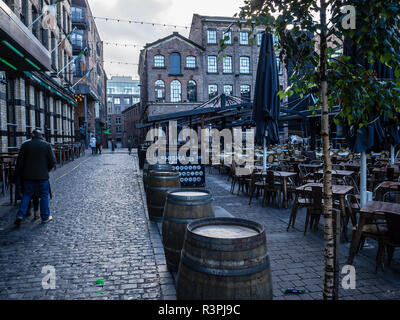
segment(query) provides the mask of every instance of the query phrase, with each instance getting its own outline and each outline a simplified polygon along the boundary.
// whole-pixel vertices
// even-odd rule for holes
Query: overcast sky
[[[243,5],[243,0],[132,0],[88,0],[94,17],[106,17],[120,19],[150,22],[161,23],[190,27],[193,14],[216,16],[226,16],[230,17],[239,12],[239,8]],[[143,45],[155,41],[160,38],[167,36],[176,31],[187,37],[190,29],[132,24],[125,22],[113,22],[96,19],[95,21],[100,34],[101,39],[105,42],[121,43],[126,44],[138,44]],[[105,56],[104,61],[118,61],[138,64],[140,47],[130,47],[114,46],[104,45]],[[115,75],[121,75],[132,76],[138,78],[136,65],[123,65],[113,64],[106,62],[105,67],[108,76]]]

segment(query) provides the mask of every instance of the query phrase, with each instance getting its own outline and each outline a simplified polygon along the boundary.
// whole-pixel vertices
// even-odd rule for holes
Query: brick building
[[[252,101],[254,91],[263,27],[258,27],[250,34],[250,29],[240,29],[235,23],[238,19],[227,17],[213,17],[194,14],[188,39],[176,32],[169,36],[146,45],[140,54],[139,67],[139,73],[141,84],[141,101],[139,109],[141,123],[150,116],[193,109],[196,106],[207,101],[217,95],[223,93]],[[278,58],[278,65],[281,85],[282,89],[287,87],[287,76],[282,62]],[[223,53],[219,53],[222,38],[227,46]],[[143,141],[145,133],[141,131],[140,140]]]
[[[0,147],[2,152],[15,151],[30,135],[35,128],[41,129],[45,134],[45,139],[51,143],[73,141],[74,135],[74,108],[75,104],[73,92],[70,88],[72,82],[72,47],[70,41],[66,36],[72,29],[70,11],[70,1],[59,2],[51,7],[57,14],[55,19],[50,16],[49,24],[45,24],[41,15],[46,7],[53,3],[47,0],[9,0],[0,2]]]
[[[107,81],[107,110],[108,116],[107,125],[109,133],[108,136],[108,143],[110,148],[113,140],[117,148],[126,148],[128,139],[130,137],[124,124],[123,114],[124,110],[139,102],[140,100],[139,80],[134,80],[130,77],[115,77],[115,76]]]
[[[102,142],[103,146],[107,146],[107,141],[104,132],[106,125],[106,75],[103,64],[103,43],[99,35],[89,4],[87,0],[72,0],[72,23],[74,30],[72,37],[72,47],[75,60],[74,67],[74,73],[75,93],[78,99],[78,105],[75,111],[75,136],[77,141],[85,140],[86,135],[86,142],[88,145],[91,135],[95,135],[97,140]]]
[[[140,123],[141,122],[140,107],[140,103],[137,103],[127,108],[123,111],[122,110],[122,115],[123,127],[126,132],[125,137],[126,135],[126,139],[131,138],[133,143],[134,147],[138,147],[139,141],[140,131],[141,130],[136,128],[136,125]]]

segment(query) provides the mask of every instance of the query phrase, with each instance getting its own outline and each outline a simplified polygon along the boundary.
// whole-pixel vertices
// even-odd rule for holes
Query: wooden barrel
[[[158,171],[171,172],[173,171],[173,167],[169,164],[155,164],[151,165],[147,163],[144,165],[143,174],[143,182],[145,191],[147,191],[147,179],[150,171]]]
[[[190,223],[187,227],[177,278],[177,300],[271,300],[273,296],[269,257],[267,252],[266,237],[263,226],[255,222],[232,218],[218,218],[214,219],[203,219]]]
[[[162,219],[165,203],[167,192],[172,189],[180,188],[180,181],[178,172],[163,171],[149,171],[149,174],[147,178],[147,192],[146,194],[148,211],[150,220],[160,222]]]
[[[212,196],[210,191],[205,189],[175,189],[168,192],[163,216],[162,231],[162,237],[167,265],[171,271],[178,271],[180,257],[187,225],[197,219],[208,218],[214,217],[213,202]]]

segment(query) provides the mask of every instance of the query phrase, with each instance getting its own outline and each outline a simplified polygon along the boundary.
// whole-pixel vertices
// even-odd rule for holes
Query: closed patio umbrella
[[[263,169],[266,170],[266,145],[275,144],[279,143],[279,124],[278,124],[280,109],[280,100],[278,93],[280,88],[276,57],[273,45],[273,36],[269,33],[267,34],[263,33],[259,57],[253,105],[253,119],[256,124],[256,142],[259,144],[263,144],[264,151],[263,160]]]
[[[395,143],[397,139],[395,129],[390,129],[390,127],[385,131],[384,127],[385,119],[378,115],[371,115],[369,125],[355,131],[356,132],[347,131],[347,136],[350,148],[357,153],[361,153],[360,180],[361,206],[363,206],[367,201],[367,179],[366,168],[367,166],[366,153],[371,151],[380,152],[383,150],[385,142]],[[355,65],[359,64],[368,69],[373,69],[376,73],[377,78],[381,80],[390,80],[394,78],[393,70],[385,66],[378,60],[372,67],[359,51],[356,46],[352,45],[350,40],[346,39],[344,43],[344,55],[351,57],[350,62]]]

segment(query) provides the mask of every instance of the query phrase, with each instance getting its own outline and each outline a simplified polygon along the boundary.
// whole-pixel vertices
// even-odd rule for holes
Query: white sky
[[[240,8],[244,4],[243,0],[199,0],[195,1],[191,0],[88,0],[94,17],[105,17],[130,20],[170,24],[190,27],[192,19],[192,15],[195,13],[202,15],[217,16],[226,16],[230,17],[239,12]],[[138,44],[143,45],[155,41],[160,38],[167,36],[175,31],[187,37],[189,33],[189,29],[134,24],[130,24],[126,22],[113,22],[96,19],[95,21],[100,34],[101,39],[105,42],[121,43],[126,44]],[[126,47],[105,45],[104,50],[105,54],[104,61],[118,61],[138,64],[139,58],[139,54],[141,47]],[[108,76],[117,75],[133,76],[138,78],[136,65],[125,65],[111,64],[106,62],[104,65]]]

